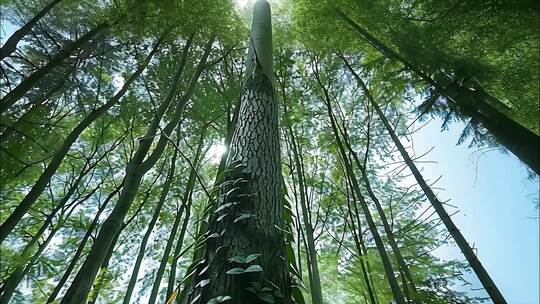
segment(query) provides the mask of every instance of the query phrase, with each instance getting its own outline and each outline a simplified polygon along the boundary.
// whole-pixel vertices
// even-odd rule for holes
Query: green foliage
[[[209,38],[216,35],[208,63],[183,111],[182,119],[159,160],[140,180],[140,185],[107,265],[103,265],[90,294],[99,303],[118,303],[123,299],[136,252],[148,226],[168,174],[173,153],[178,152],[176,170],[170,190],[147,247],[132,302],[142,302],[148,295],[177,213],[186,216],[184,197],[200,134],[207,131],[195,184],[190,197],[192,203],[180,254],[167,256],[166,280],[172,263],[177,263],[175,295],[185,293],[191,279],[201,275],[199,250],[207,243],[224,235],[205,231],[210,217],[216,216],[218,221],[232,221],[241,228],[247,221],[258,221],[248,208],[232,217],[236,202],[215,206],[226,171],[220,171],[221,155],[215,153],[223,147],[226,136],[232,129],[243,86],[249,15],[236,9],[233,1],[191,0],[150,0],[80,1],[64,0],[22,42],[16,55],[2,61],[2,96],[43,65],[65,45],[105,21],[110,27],[106,34],[77,51],[42,80],[0,118],[0,199],[2,203],[0,222],[4,221],[31,189],[66,136],[85,117],[109,100],[141,63],[159,37],[164,37],[163,44],[144,72],[115,106],[84,130],[32,208],[1,246],[0,280],[5,281],[19,265],[29,268],[12,298],[13,303],[45,303],[77,251],[82,250],[75,271],[86,257],[105,218],[119,202],[117,191],[123,184],[128,164],[145,139],[147,129],[172,84],[186,41],[193,35],[193,41],[173,104],[185,93]],[[467,124],[460,143],[471,137],[473,146],[496,144],[483,128],[449,107],[444,98],[400,62],[381,53],[338,17],[335,9],[339,9],[444,87],[455,80],[479,84],[499,101],[493,104],[507,115],[538,133],[539,59],[538,4],[528,1],[402,1],[296,0],[273,4],[275,94],[279,103],[284,184],[283,227],[266,227],[283,234],[285,241],[280,252],[288,264],[293,303],[310,303],[309,291],[314,287],[310,277],[303,216],[307,216],[315,239],[318,263],[325,303],[361,303],[369,301],[367,285],[371,283],[379,303],[390,303],[393,299],[381,260],[356,198],[352,193],[335,138],[330,128],[320,82],[328,89],[340,130],[347,132],[350,145],[366,163],[368,179],[388,218],[400,251],[410,267],[421,303],[476,303],[481,301],[456,287],[465,282],[466,265],[461,260],[441,259],[435,251],[446,244],[446,233],[426,211],[426,199],[416,185],[411,185],[384,129],[338,54],[345,56],[369,86],[375,98],[386,107],[386,114],[399,135],[409,135],[407,126],[419,113],[410,110],[435,100],[429,114],[444,116],[447,123],[464,120]],[[225,272],[235,278],[265,275],[259,252],[232,256],[220,247],[214,254],[223,256]],[[21,27],[43,3],[36,1],[2,1],[2,20]],[[251,282],[246,289],[264,303],[279,303],[285,294],[269,282]],[[297,169],[303,173],[309,214],[301,214]],[[31,257],[55,227],[59,230],[35,261]],[[157,138],[175,113],[172,105],[158,125]],[[297,168],[293,158],[291,132],[295,138],[302,168]],[[225,294],[211,299],[207,303],[231,303],[234,297]],[[51,226],[39,233],[48,215],[52,218]],[[231,195],[244,180],[238,178],[227,195]],[[78,248],[85,233],[90,233],[89,243]],[[159,302],[172,298],[160,289]],[[396,258],[388,249],[392,265],[398,270]],[[369,283],[364,278],[363,267],[369,268]],[[210,283],[206,277],[198,283],[201,288]],[[151,153],[156,147],[157,139],[148,147]],[[35,236],[38,242],[24,250]],[[361,234],[364,248],[355,241]],[[360,183],[361,191],[366,192],[366,183]],[[380,216],[374,213],[374,220],[380,224]],[[66,292],[65,285],[56,301]],[[90,229],[95,219],[98,227]]]

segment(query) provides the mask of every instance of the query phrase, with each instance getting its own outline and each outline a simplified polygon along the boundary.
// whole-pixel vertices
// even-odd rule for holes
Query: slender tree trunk
[[[29,192],[21,201],[10,215],[0,227],[0,244],[3,242],[10,232],[14,229],[17,224],[35,202],[41,194],[66,156],[74,142],[78,139],[79,135],[92,123],[109,110],[112,106],[118,102],[127,91],[129,87],[143,72],[153,56],[158,50],[161,43],[161,38],[156,44],[141,66],[137,70],[125,83],[118,93],[103,105],[92,112],[81,121],[68,135],[60,148],[55,153],[52,159]]]
[[[377,39],[366,30],[340,10],[336,9],[337,14],[375,48],[389,58],[399,61],[438,91],[438,94],[445,96],[451,104],[455,104],[452,108],[462,114],[469,117],[483,125],[494,137],[497,141],[505,147],[537,174],[540,174],[540,136],[531,131],[515,121],[499,110],[489,104],[488,100],[496,100],[496,98],[490,95],[477,85],[474,92],[465,87],[452,85],[446,89],[405,58]]]
[[[176,163],[178,153],[175,149],[175,151],[172,158],[170,167],[169,172],[163,185],[159,199],[155,207],[154,208],[154,212],[150,221],[147,228],[140,245],[139,250],[125,295],[123,301],[124,304],[129,304],[133,292],[136,284],[140,267],[144,258],[147,244],[152,232],[161,212],[162,207],[168,194],[169,190],[174,178]]]
[[[38,249],[30,259],[26,265],[27,266],[22,265],[17,267],[13,273],[6,279],[2,287],[2,294],[0,297],[0,304],[8,304],[16,289],[20,282],[24,277],[31,269],[35,263],[39,258],[49,243],[56,233],[60,228],[60,225],[59,227],[54,228],[42,244],[39,245]]]
[[[188,203],[186,207],[186,213],[184,217],[183,222],[181,229],[180,234],[176,242],[177,242],[174,250],[168,279],[166,295],[167,295],[167,299],[171,297],[174,292],[176,281],[176,275],[178,260],[181,256],[181,252],[185,235],[191,214],[192,197],[190,195]]]
[[[370,198],[371,198],[375,205],[382,223],[390,245],[399,266],[408,282],[403,281],[404,290],[408,290],[409,284],[413,294],[408,295],[409,300],[413,300],[416,293],[416,287],[409,268],[402,255],[387,218],[383,208],[380,202],[371,187],[369,179],[365,168],[360,161],[356,152],[351,147],[346,129],[344,127],[343,131],[345,145],[351,154],[355,163],[360,170],[366,189]],[[368,147],[365,149],[369,149],[369,145]]]
[[[36,15],[20,28],[11,35],[0,49],[0,61],[12,54],[16,49],[17,45],[32,29],[46,14],[62,0],[53,0],[47,5]]]
[[[115,235],[113,239],[113,243],[107,251],[106,255],[103,260],[100,266],[99,273],[97,279],[94,283],[90,292],[88,304],[95,304],[99,295],[102,286],[105,280],[105,276],[107,275],[108,267],[111,259],[114,252],[114,245],[117,241],[122,231],[127,225],[123,225],[121,230]],[[80,303],[85,303],[84,301]]]
[[[473,91],[467,88],[461,87],[447,89],[449,95],[455,100],[457,106],[453,106],[452,109],[464,114],[478,122],[490,132],[496,139],[501,144],[524,163],[537,174],[540,175],[540,137],[536,134],[510,118],[505,114],[494,107],[487,101],[492,97],[479,86],[475,85]],[[457,86],[457,81],[453,86]]]
[[[2,143],[9,139],[11,134],[15,132],[20,132],[21,126],[25,124],[28,121],[29,117],[33,115],[37,111],[44,108],[42,104],[46,101],[60,89],[62,88],[66,81],[66,79],[63,79],[55,85],[45,94],[35,99],[32,107],[16,120],[12,123],[8,125],[0,135],[0,143]]]
[[[38,69],[29,76],[22,80],[20,84],[17,86],[0,100],[0,114],[2,114],[10,108],[41,80],[49,74],[53,70],[62,64],[63,64],[66,59],[73,54],[73,52],[89,43],[93,39],[104,33],[109,27],[109,23],[102,23],[94,28],[84,35],[75,41],[67,45],[60,51],[46,64]]]
[[[181,120],[183,110],[185,105],[192,95],[201,73],[205,66],[206,60],[210,52],[214,38],[212,37],[206,45],[205,50],[185,93],[176,105],[172,119],[163,129],[159,140],[153,152],[144,160],[150,149],[162,118],[177,92],[180,78],[185,61],[185,56],[181,62],[180,67],[173,80],[171,88],[166,98],[158,108],[143,139],[139,141],[139,146],[133,157],[127,165],[124,185],[118,201],[112,212],[103,224],[88,256],[61,302],[74,304],[84,302],[87,297],[88,293],[109,248],[114,245],[114,237],[120,230],[125,217],[130,208],[139,186],[141,180],[145,173],[152,168],[162,154],[171,133]],[[183,54],[187,56],[187,51]]]
[[[53,291],[49,297],[46,303],[51,303],[55,300],[59,293],[71,274],[84,250],[86,244],[92,233],[99,222],[99,218],[112,198],[121,190],[121,184],[114,191],[109,194],[96,214],[93,220],[88,228],[79,245],[70,263]]]
[[[365,262],[367,262],[367,253],[363,244],[363,239],[361,227],[361,222],[358,223],[358,233],[357,231],[352,211],[350,199],[347,195],[347,204],[351,230],[357,251],[362,272],[364,281],[366,285],[366,288],[369,298],[371,304],[376,304],[377,300],[373,288],[374,288],[370,270],[368,266]],[[349,188],[353,189],[350,182],[350,179],[348,179]],[[351,190],[354,202],[354,193],[353,194]],[[359,216],[357,216],[357,220],[359,220]]]
[[[362,225],[360,217],[360,213],[358,209],[356,202],[353,206],[354,215],[358,224],[358,239],[362,251],[364,256],[364,261],[365,265],[368,275],[372,290],[373,290],[374,298],[377,303],[379,302],[375,288],[375,285],[373,279],[373,274],[371,269],[371,265],[369,261],[368,250],[363,236]],[[354,202],[356,198],[352,183],[350,178],[348,178],[348,185],[351,190],[351,194]]]
[[[75,181],[69,186],[68,190],[63,197],[56,206],[51,212],[44,220],[39,230],[35,233],[31,239],[25,246],[21,254],[21,258],[22,257],[28,256],[33,249],[35,245],[47,230],[52,223],[55,216],[62,210],[71,207],[66,205],[70,199],[73,194],[75,193],[83,179],[89,171],[93,169],[97,164],[109,151],[108,151],[93,164],[90,165],[86,163]],[[90,194],[90,195],[94,193],[100,187],[96,187]],[[84,200],[88,199],[89,195],[88,194]],[[81,202],[76,203],[80,204]]]
[[[182,205],[184,206],[186,214],[185,214],[180,233],[175,248],[171,264],[171,269],[169,275],[166,294],[167,298],[171,296],[174,291],[174,287],[176,279],[176,270],[181,251],[191,212],[193,190],[195,185],[197,172],[196,170],[199,164],[201,157],[205,156],[201,152],[208,127],[204,125],[201,135],[198,148],[193,163],[193,167],[190,172],[183,197],[182,198]],[[181,213],[176,215],[181,217]],[[171,236],[174,238],[171,231]],[[162,257],[165,258],[165,253]]]
[[[456,243],[464,255],[492,300],[496,304],[505,304],[506,301],[489,275],[466,240],[452,220],[435,194],[426,182],[418,169],[395,133],[392,127],[384,114],[374,99],[366,85],[354,70],[349,65],[349,69],[363,90],[370,103],[374,108],[404,160],[407,165],[412,172],[415,178],[443,223],[454,239]]]
[[[277,105],[274,98],[272,82],[272,47],[270,6],[265,0],[259,0],[254,4],[253,22],[246,74],[247,79],[243,92],[237,127],[232,138],[227,170],[217,208],[211,218],[208,232],[205,237],[203,258],[195,269],[188,294],[188,304],[197,301],[205,303],[212,299],[219,301],[229,299],[231,303],[267,303],[264,299],[276,298],[279,303],[290,303],[290,282],[288,276],[288,262],[284,260],[283,209],[281,165],[280,159]],[[268,288],[272,292],[264,292],[262,288]]]
[[[171,231],[167,240],[163,254],[153,283],[148,303],[151,304],[157,303],[156,302],[163,277],[172,248],[174,243],[175,237],[181,222],[183,218],[183,212],[186,207],[187,202],[183,201],[182,202],[181,206],[179,206],[175,216],[175,220],[172,227],[171,226]]]
[[[107,151],[92,164],[86,163],[76,179],[69,187],[67,192],[57,205],[45,219],[39,230],[34,234],[32,238],[25,246],[21,254],[21,260],[28,256],[35,246],[52,223],[54,218],[58,212],[64,209],[72,209],[68,213],[67,217],[71,214],[76,206],[86,200],[98,190],[100,186],[97,187],[88,194],[82,199],[70,205],[66,205],[70,198],[75,193],[86,174],[96,166],[98,162],[104,158],[110,151],[116,147],[116,144],[113,144],[110,150]],[[39,256],[34,255],[27,261],[22,262],[16,269],[0,290],[0,292],[4,292],[4,288],[8,288],[3,297],[8,302],[18,284]],[[57,227],[50,232],[49,237],[53,237],[56,232],[60,229],[64,219],[57,224]],[[45,249],[40,245],[38,251],[41,252]],[[93,156],[97,151],[97,147],[92,155]],[[26,268],[24,267],[26,263]]]
[[[203,128],[193,163],[193,167],[191,168],[188,180],[184,194],[182,198],[181,205],[178,209],[173,226],[170,233],[154,281],[148,303],[153,304],[156,302],[161,283],[175,239],[179,226],[183,218],[183,212],[191,208],[190,204],[194,186],[196,181],[197,169],[200,158],[203,145],[206,134],[206,128]]]
[[[375,242],[381,258],[386,275],[396,303],[401,304],[405,304],[406,302],[397,280],[395,276],[393,268],[385,248],[381,237],[378,231],[366,201],[361,193],[360,187],[349,159],[339,135],[338,127],[333,115],[331,105],[331,99],[328,91],[320,79],[317,63],[314,63],[314,73],[317,81],[324,93],[324,102],[326,105],[328,117],[329,116],[332,128],[347,174],[350,178],[352,183],[353,189],[356,193],[371,233]]]
[[[303,225],[305,230],[309,260],[308,265],[311,285],[310,290],[313,304],[323,304],[322,289],[320,279],[318,263],[317,258],[317,254],[313,232],[313,228],[311,222],[307,205],[307,199],[305,191],[305,184],[302,172],[303,165],[300,161],[301,156],[299,154],[296,140],[294,132],[289,123],[287,126],[290,138],[290,148],[293,153],[293,157],[296,169],[296,173],[300,197],[300,204],[302,212]],[[284,87],[282,85],[282,92],[283,94],[285,115],[288,116]]]
[[[163,162],[159,171],[155,178],[148,187],[142,199],[141,203],[131,217],[127,221],[123,222],[119,231],[115,236],[111,245],[100,267],[99,274],[93,283],[93,285],[88,297],[89,297],[89,304],[96,302],[107,275],[108,270],[108,266],[113,255],[115,250],[115,245],[124,229],[129,226],[132,221],[136,219],[138,215],[149,200],[151,194],[154,186],[159,178],[163,173],[164,168],[166,162]],[[121,184],[120,189],[124,186]]]

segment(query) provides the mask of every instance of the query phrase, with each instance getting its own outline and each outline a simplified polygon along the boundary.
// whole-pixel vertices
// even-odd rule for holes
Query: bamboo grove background
[[[69,288],[84,278],[76,278],[92,247],[103,256],[103,263],[83,266],[98,272],[89,285],[88,303],[161,303],[184,300],[193,261],[200,247],[210,214],[214,212],[244,83],[250,10],[239,11],[231,1],[190,0],[30,1],[1,1],[2,26],[9,24],[19,29],[12,36],[3,38],[0,137],[1,219],[0,303],[60,303]],[[279,107],[280,135],[288,261],[294,286],[293,297],[295,303],[399,303],[396,289],[420,303],[506,303],[451,219],[453,208],[437,198],[437,181],[424,179],[414,164],[428,160],[428,156],[415,154],[408,139],[430,117],[444,117],[444,129],[461,120],[466,126],[458,143],[477,149],[506,149],[521,159],[531,179],[538,179],[538,101],[539,7],[536,1],[322,1],[298,0],[272,3],[274,40],[274,88]],[[471,294],[461,288],[471,273],[477,274],[487,291]],[[441,259],[433,253],[443,246],[457,246],[464,254],[463,259]],[[98,235],[103,224],[116,229],[115,235]],[[275,303],[261,293],[261,301]]]

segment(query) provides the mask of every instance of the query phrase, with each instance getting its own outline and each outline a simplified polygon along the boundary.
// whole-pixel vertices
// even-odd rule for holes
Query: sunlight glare
[[[236,4],[240,9],[244,9],[247,5],[249,1],[250,0],[234,0],[234,1]]]
[[[221,158],[221,157],[226,151],[226,146],[221,143],[214,143],[209,149],[207,154],[210,161],[212,163],[216,164],[220,162]]]

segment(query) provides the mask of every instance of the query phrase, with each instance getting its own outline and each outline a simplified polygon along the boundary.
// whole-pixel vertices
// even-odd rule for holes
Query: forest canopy
[[[473,151],[499,150],[518,160],[529,179],[537,182],[540,171],[540,5],[538,1],[334,0],[229,1],[225,0],[1,0],[0,185],[0,303],[239,303],[508,303],[472,244],[453,221],[454,207],[438,197],[442,185],[425,177],[422,167],[430,155],[416,152],[411,139],[427,124],[441,123],[441,138],[452,128],[460,128],[458,143]],[[459,249],[460,258],[442,257],[438,252],[446,246]],[[473,276],[479,286],[470,287]]]

